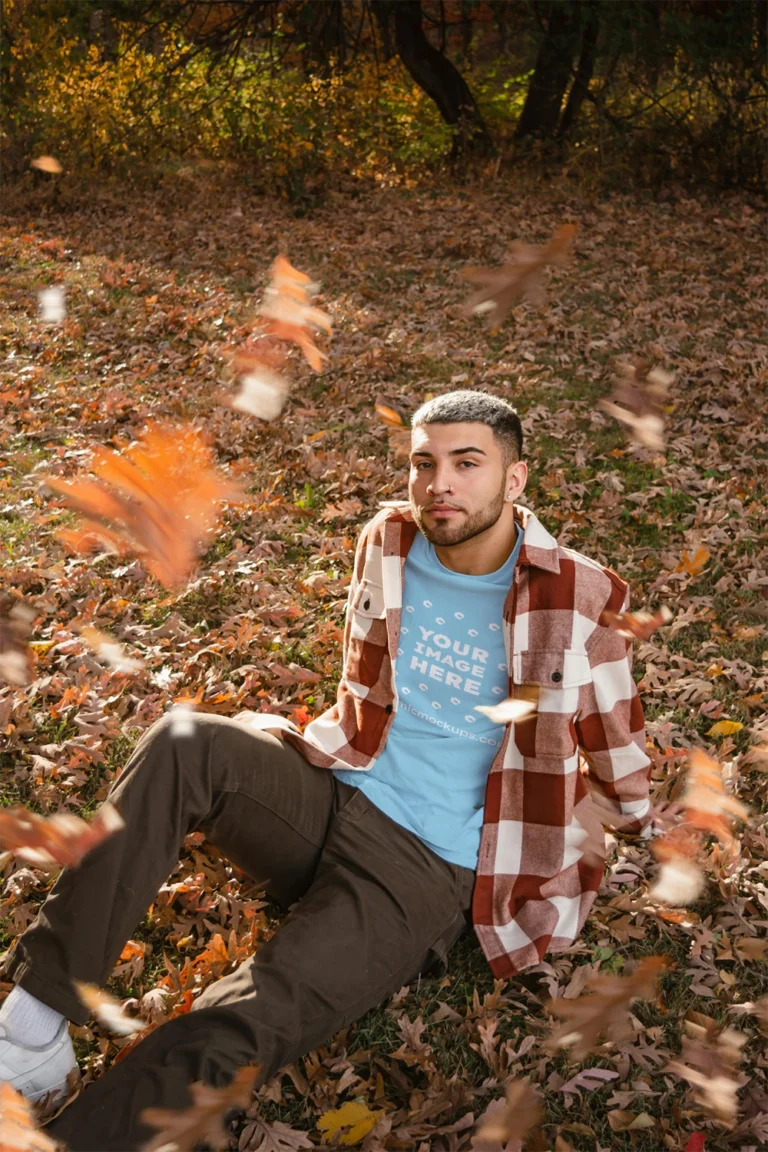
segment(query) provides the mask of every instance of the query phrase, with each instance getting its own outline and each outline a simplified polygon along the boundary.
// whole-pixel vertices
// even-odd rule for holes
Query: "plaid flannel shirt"
[[[502,745],[490,766],[472,910],[474,928],[495,976],[507,977],[542,960],[546,953],[567,950],[579,935],[601,881],[604,863],[582,852],[587,829],[595,826],[590,787],[613,813],[612,827],[625,833],[639,833],[650,823],[649,780],[650,761],[645,751],[643,711],[631,672],[631,643],[598,622],[603,610],[626,611],[629,602],[627,585],[614,572],[557,543],[531,511],[516,504],[514,517],[524,534],[512,584],[502,610],[511,697],[527,696],[531,684],[539,688],[538,709],[532,718],[506,728]],[[284,736],[313,766],[368,770],[382,752],[397,706],[395,671],[401,615],[405,559],[418,530],[408,504],[383,509],[361,530],[347,605],[342,673],[336,704],[308,725],[303,735]]]

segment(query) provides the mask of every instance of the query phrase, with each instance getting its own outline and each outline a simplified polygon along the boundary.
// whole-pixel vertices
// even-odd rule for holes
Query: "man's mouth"
[[[435,517],[441,519],[447,519],[459,514],[462,510],[453,506],[445,504],[433,504],[424,510]]]

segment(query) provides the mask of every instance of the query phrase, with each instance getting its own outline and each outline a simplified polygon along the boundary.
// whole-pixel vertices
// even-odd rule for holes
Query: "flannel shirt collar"
[[[554,537],[549,533],[531,510],[519,504],[514,504],[514,519],[523,532],[523,541],[518,558],[518,565],[534,567],[554,573],[559,573],[560,569],[558,544]],[[385,502],[382,506],[390,509],[389,520],[414,524],[414,519],[408,502]]]

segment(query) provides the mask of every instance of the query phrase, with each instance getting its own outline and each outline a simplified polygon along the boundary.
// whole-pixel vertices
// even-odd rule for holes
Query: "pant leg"
[[[207,988],[190,1013],[160,1026],[93,1085],[44,1130],[75,1152],[118,1152],[140,1148],[154,1133],[138,1119],[146,1107],[187,1108],[191,1102],[187,1084],[199,1080],[219,1087],[230,1082],[237,1068],[253,1063],[261,1064],[260,1082],[328,1039],[337,1031],[377,1005],[440,958],[467,923],[475,874],[441,860],[412,835],[374,807],[361,792],[355,792],[331,823],[313,883],[270,941],[232,973]]]
[[[6,968],[7,976],[79,1025],[91,1015],[72,992],[72,977],[101,986],[107,981],[126,942],[178,862],[182,841],[189,832],[200,828],[228,859],[265,884],[271,895],[287,905],[300,897],[312,881],[335,805],[355,790],[342,791],[330,772],[310,766],[293,748],[271,735],[253,731],[230,719],[199,713],[189,736],[178,736],[169,718],[163,718],[145,734],[107,797],[124,818],[126,826],[89,853],[78,867],[63,869],[35,920],[19,939]]]

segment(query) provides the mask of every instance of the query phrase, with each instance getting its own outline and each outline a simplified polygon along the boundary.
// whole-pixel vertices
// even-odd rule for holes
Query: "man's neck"
[[[435,554],[443,566],[457,573],[476,576],[489,574],[501,568],[510,556],[515,546],[520,529],[512,522],[502,523],[503,516],[492,527],[462,543],[446,547],[435,545]]]

